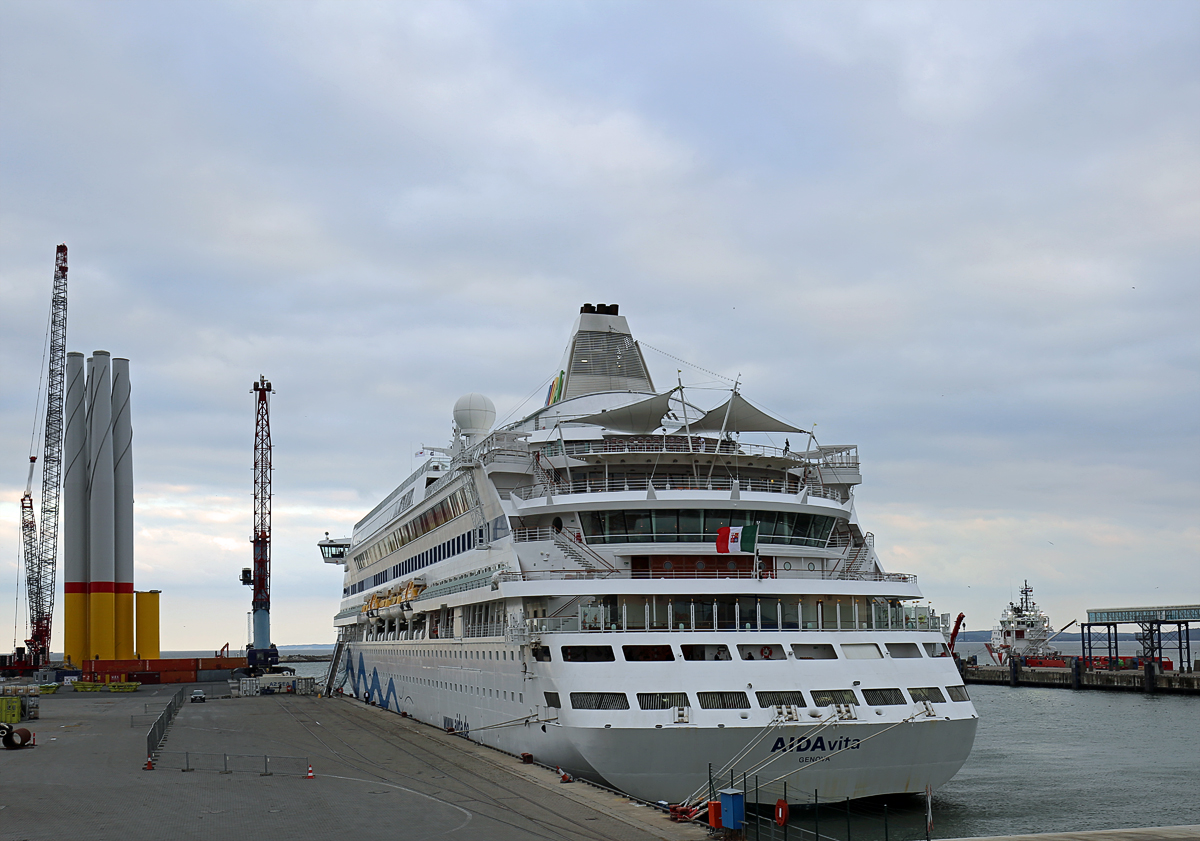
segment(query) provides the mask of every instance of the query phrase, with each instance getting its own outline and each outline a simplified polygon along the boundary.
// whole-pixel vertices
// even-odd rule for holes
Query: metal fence
[[[236,773],[254,773],[264,776],[277,775],[307,777],[311,759],[307,757],[249,754],[207,753],[183,751],[164,751],[159,753],[157,764],[159,769],[178,769],[182,771],[206,771],[231,774]]]
[[[147,734],[147,757],[152,756],[161,744],[166,735],[167,729],[184,701],[185,688],[180,688],[157,717]]]

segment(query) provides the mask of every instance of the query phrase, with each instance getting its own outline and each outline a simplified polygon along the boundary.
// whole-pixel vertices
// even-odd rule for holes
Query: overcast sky
[[[503,419],[552,376],[580,303],[616,302],[643,343],[745,383],[745,394],[831,443],[858,443],[864,466],[856,507],[888,570],[914,573],[939,612],[966,612],[968,629],[987,629],[1026,578],[1057,626],[1097,606],[1200,603],[1200,339],[1200,5],[1195,3],[435,2],[2,2],[0,6],[0,501],[0,631],[13,616],[19,517],[57,243],[70,245],[69,350],[106,349],[132,359],[138,589],[163,589],[163,648],[244,646],[250,594],[236,579],[250,558],[253,379],[264,373],[275,385],[274,639],[282,644],[331,642],[342,577],[314,548],[326,530],[340,536],[408,473],[421,444],[445,444],[454,399],[472,390],[489,394]],[[669,385],[680,363],[647,349],[652,375]],[[685,384],[713,378],[684,366]]]

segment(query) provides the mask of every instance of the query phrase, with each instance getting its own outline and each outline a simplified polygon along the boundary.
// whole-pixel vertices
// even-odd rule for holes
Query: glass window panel
[[[653,531],[656,536],[656,542],[678,542],[679,523],[678,510],[674,509],[652,510]]]
[[[592,511],[585,511],[581,513],[581,524],[584,535],[588,537],[602,537],[605,532],[604,518],[602,517],[600,512]]]
[[[608,535],[610,542],[614,542],[614,538],[618,538],[622,540],[624,535],[628,533],[626,528],[624,515],[624,511],[607,511],[602,513],[605,520],[605,533]]]
[[[678,511],[678,533],[682,535],[691,535],[690,541],[696,541],[696,536],[704,533],[703,522],[703,513],[701,510],[689,509]]]
[[[779,512],[769,511],[758,512],[759,534],[760,538],[771,536],[775,534],[776,523]]]
[[[641,510],[625,511],[625,522],[628,529],[628,535],[649,536],[653,534],[653,525],[651,515],[649,511]]]
[[[730,525],[729,520],[729,512],[718,510],[706,510],[704,518],[704,535],[715,538],[720,528],[728,527]]]

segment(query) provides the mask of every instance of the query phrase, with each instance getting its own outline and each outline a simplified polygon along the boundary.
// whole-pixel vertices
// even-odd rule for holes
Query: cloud
[[[171,646],[208,648],[239,637],[249,597],[236,576],[249,559],[252,380],[264,373],[275,385],[277,621],[286,642],[299,641],[336,609],[339,582],[312,545],[326,530],[344,532],[410,471],[415,450],[444,441],[456,396],[486,391],[504,415],[517,411],[553,371],[579,303],[617,301],[647,344],[746,383],[747,395],[831,441],[858,441],[865,463],[857,507],[891,568],[914,572],[945,609],[995,615],[1018,577],[1053,590],[1052,615],[1141,595],[1126,582],[1130,562],[1186,593],[1196,589],[1197,466],[1200,340],[1196,338],[1200,155],[1194,5],[1070,4],[1013,9],[1008,4],[694,4],[687,18],[647,4],[168,4],[10,3],[0,8],[0,414],[0,494],[0,535],[14,547],[55,243],[71,245],[70,349],[105,348],[133,359],[139,579],[190,618]],[[669,382],[680,363],[647,350],[656,382]],[[712,375],[685,366],[686,384],[713,384]]]

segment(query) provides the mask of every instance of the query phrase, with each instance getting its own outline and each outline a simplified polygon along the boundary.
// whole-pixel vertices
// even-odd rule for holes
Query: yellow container
[[[6,696],[0,698],[0,723],[15,724],[20,723],[21,709],[21,701],[20,697]]]

